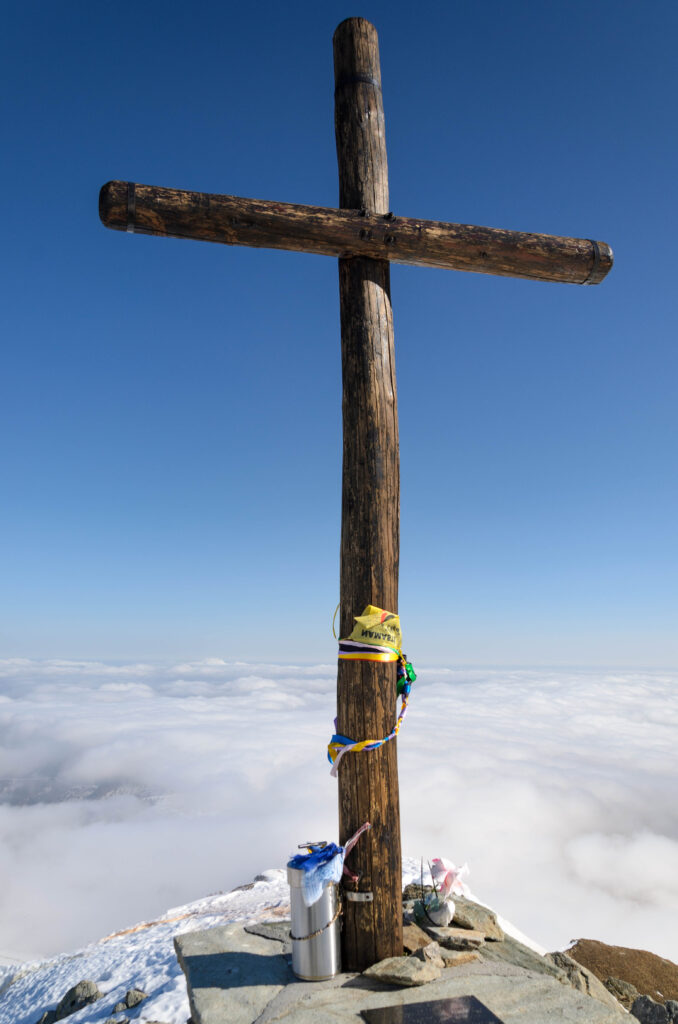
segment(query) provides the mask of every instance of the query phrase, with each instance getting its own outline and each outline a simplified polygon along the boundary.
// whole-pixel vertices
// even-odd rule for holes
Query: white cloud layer
[[[62,952],[211,892],[226,890],[284,862],[299,840],[336,837],[336,786],[324,755],[334,716],[335,666],[273,666],[209,660],[173,666],[11,659],[0,665],[0,961]],[[399,744],[403,853],[413,857],[443,856],[471,866],[471,888],[540,944],[556,949],[581,936],[647,949],[678,961],[678,804],[676,800],[678,673],[420,669]]]

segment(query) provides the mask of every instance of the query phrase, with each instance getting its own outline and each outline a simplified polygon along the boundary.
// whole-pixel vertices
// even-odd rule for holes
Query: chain
[[[340,902],[338,902],[337,910],[331,920],[324,926],[308,935],[302,937],[298,937],[290,934],[290,938],[294,941],[306,941],[314,938],[320,935],[335,922],[342,913],[342,906]]]

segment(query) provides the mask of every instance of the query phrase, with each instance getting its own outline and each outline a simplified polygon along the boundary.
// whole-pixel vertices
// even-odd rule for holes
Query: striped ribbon
[[[339,660],[357,660],[382,662],[400,661],[401,655],[397,648],[363,643],[349,639],[339,640]]]

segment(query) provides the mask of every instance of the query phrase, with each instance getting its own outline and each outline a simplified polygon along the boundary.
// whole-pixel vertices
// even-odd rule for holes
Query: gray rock
[[[130,1024],[130,1019],[127,1017],[111,1017],[106,1020],[103,1024]],[[115,1008],[113,1012],[117,1012]]]
[[[422,926],[427,934],[442,946],[448,949],[465,950],[477,949],[484,945],[485,940],[483,934],[474,930],[451,927],[441,927],[430,925]]]
[[[140,1004],[143,1000],[147,998],[147,994],[141,990],[136,988],[134,988],[127,991],[126,995],[124,1000],[119,1002],[114,1006],[113,1013],[118,1013],[123,1012],[127,1009],[131,1009]]]
[[[563,952],[557,952],[547,955],[546,959],[550,960],[556,967],[564,971],[571,986],[579,991],[583,992],[609,1006],[613,1007],[617,1005],[618,1001],[595,975]]]
[[[404,987],[419,986],[438,979],[442,972],[441,968],[416,956],[410,957],[392,957],[381,961],[365,970],[361,976]]]
[[[442,954],[442,950],[440,946],[437,942],[429,942],[426,946],[422,946],[413,954],[416,958],[421,960],[426,963],[430,963],[441,969],[445,967],[445,963]]]
[[[540,955],[507,934],[503,942],[486,943],[481,949],[483,962],[506,962],[527,970],[540,974],[547,975],[567,984],[568,978],[564,971],[546,957]]]
[[[665,1001],[665,1007],[668,1013],[671,1024],[678,1024],[678,1001],[671,999]]]
[[[634,1001],[640,994],[635,986],[629,982],[619,978],[611,977],[606,979],[603,983],[608,991],[629,1011]]]
[[[245,925],[245,931],[250,934],[273,940],[282,943],[282,949],[279,951],[284,955],[292,952],[291,931],[291,920],[281,920],[283,921],[266,922],[262,922]]]
[[[421,928],[416,924],[404,924],[403,929],[403,946],[406,953],[413,953],[418,949],[431,943],[431,937]]]
[[[496,914],[489,909],[463,897],[459,897],[455,895],[454,899],[455,911],[452,925],[475,930],[482,932],[486,939],[493,941],[503,941],[504,933],[497,921]]]
[[[670,1018],[667,1010],[663,1003],[656,1002],[650,997],[646,995],[640,995],[633,1003],[631,1009],[631,1013],[644,1024],[670,1024]]]
[[[53,1024],[56,1020],[56,1015],[54,1010],[48,1010],[50,1011],[45,1011],[37,1023],[38,1024]]]
[[[441,955],[445,968],[456,967],[476,961],[481,960],[481,955],[478,951],[468,950],[464,951],[460,950],[452,950],[441,948]]]
[[[147,994],[138,988],[132,988],[126,993],[125,1002],[125,1006],[130,1009],[135,1007],[147,998]]]
[[[71,988],[63,997],[56,1007],[54,1021],[58,1021],[76,1012],[86,1006],[103,998],[103,994],[94,982],[87,980],[83,980]]]

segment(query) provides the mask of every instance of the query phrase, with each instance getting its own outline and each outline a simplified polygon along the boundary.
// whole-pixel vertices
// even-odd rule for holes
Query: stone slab
[[[456,927],[442,927],[424,923],[422,926],[429,935],[442,946],[452,949],[467,949],[478,948],[485,944],[485,937],[483,933],[475,930]]]
[[[180,965],[186,976],[191,1015],[195,1024],[252,1024],[276,995],[293,977],[290,966],[282,954],[280,942],[247,933],[242,925],[232,924],[176,936],[174,940],[175,949]]]
[[[478,951],[470,950],[465,951],[457,950],[449,950],[441,947],[441,957],[446,968],[455,967],[481,959],[481,955]]]
[[[540,973],[498,958],[484,959],[441,971],[438,979],[418,988],[399,988],[362,975],[342,974],[327,982],[299,982],[292,973],[288,957],[281,955],[281,942],[246,933],[242,925],[230,925],[176,937],[175,943],[182,968],[185,972],[194,1024],[319,1024],[363,1024],[361,1011],[473,995],[505,1024],[543,1024],[547,1021],[559,1021],[568,1024],[619,1024],[629,1016],[622,1007],[611,1008],[548,973]],[[491,943],[493,951],[503,943]]]
[[[431,942],[431,938],[424,930],[414,923],[404,924],[403,931],[403,944],[404,950],[408,953],[413,953],[418,949],[427,945]]]
[[[564,983],[568,981],[567,974],[549,959],[540,955],[528,947],[508,935],[503,942],[486,943],[480,951],[484,962],[490,963],[507,962],[529,971],[550,976]]]
[[[438,967],[422,958],[401,956],[388,958],[373,965],[363,972],[363,977],[377,979],[381,981],[400,986],[411,987],[424,985],[440,977],[442,966]]]
[[[245,925],[245,931],[250,934],[262,936],[262,937],[279,941],[282,945],[280,952],[286,954],[292,952],[291,928],[291,920],[282,920],[273,922],[261,922]]]

